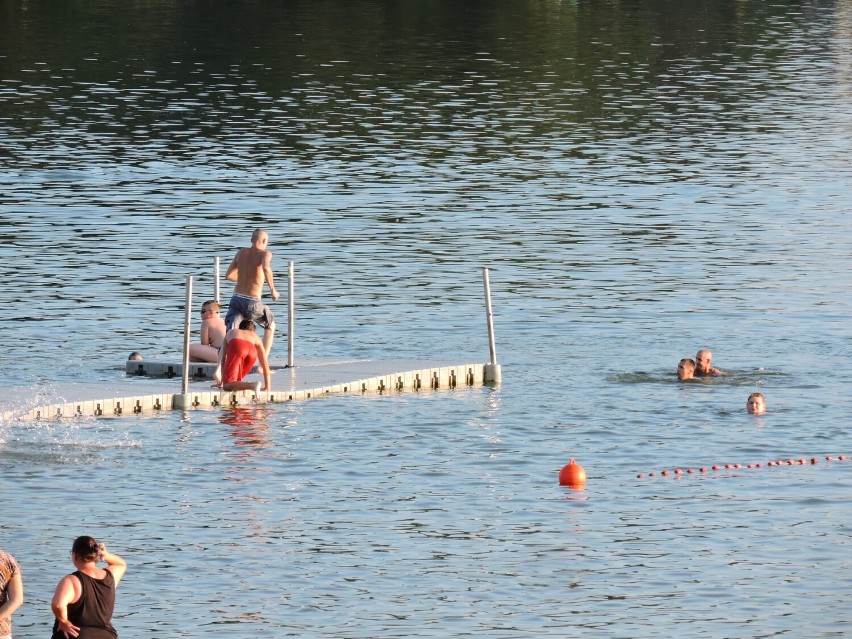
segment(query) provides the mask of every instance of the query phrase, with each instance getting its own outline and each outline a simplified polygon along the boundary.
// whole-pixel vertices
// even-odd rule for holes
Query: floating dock
[[[459,364],[413,361],[342,360],[330,362],[304,362],[295,367],[293,356],[293,261],[288,266],[288,365],[282,366],[270,361],[273,372],[270,389],[266,391],[225,391],[210,384],[217,364],[188,362],[193,276],[187,276],[183,357],[180,362],[161,360],[126,360],[124,380],[112,379],[95,382],[59,382],[27,387],[0,388],[0,423],[38,421],[66,418],[108,418],[171,409],[184,410],[288,402],[340,394],[383,394],[500,384],[501,368],[496,359],[488,268],[482,268],[491,359],[489,363]],[[214,299],[218,299],[219,262],[214,260]],[[254,372],[243,381],[261,381],[261,376]]]
[[[3,396],[20,400],[37,396],[28,403],[40,403],[36,406],[3,407],[2,423],[87,417],[110,418],[173,409],[185,410],[288,402],[344,394],[382,394],[482,386],[501,382],[500,366],[493,364],[450,364],[412,360],[400,361],[384,361],[366,360],[310,362],[291,368],[273,365],[272,388],[268,391],[247,391],[227,392],[211,386],[215,364],[189,363],[190,382],[187,393],[182,393],[183,364],[160,361],[127,360],[125,379],[99,382],[61,382],[47,386],[39,396],[37,387],[0,388]],[[251,374],[245,380],[263,380],[259,374]]]

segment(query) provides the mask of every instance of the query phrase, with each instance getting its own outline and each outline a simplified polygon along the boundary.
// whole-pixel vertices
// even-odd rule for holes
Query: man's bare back
[[[228,280],[236,282],[234,293],[229,303],[225,323],[228,330],[235,328],[243,318],[250,319],[264,328],[263,344],[268,356],[274,339],[275,324],[274,315],[269,307],[261,301],[262,292],[264,281],[269,287],[272,299],[277,302],[279,294],[275,287],[271,265],[272,255],[267,249],[268,235],[265,230],[258,228],[252,235],[252,246],[239,250],[228,267],[226,274]]]
[[[225,276],[228,280],[237,282],[233,293],[259,298],[261,297],[264,281],[268,283],[273,302],[278,300],[279,294],[275,287],[271,266],[272,253],[265,249],[269,237],[264,231],[252,237],[253,242],[251,247],[240,249],[235,256],[228,268]]]

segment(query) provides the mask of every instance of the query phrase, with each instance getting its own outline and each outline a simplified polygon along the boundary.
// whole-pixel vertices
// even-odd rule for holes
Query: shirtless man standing
[[[262,342],[268,356],[273,342],[275,326],[274,316],[270,308],[261,301],[261,297],[264,280],[268,284],[273,302],[277,301],[280,293],[275,289],[271,264],[272,254],[267,250],[268,234],[264,229],[258,228],[252,234],[250,247],[239,250],[228,267],[226,274],[226,279],[237,282],[230,302],[225,320],[226,330],[230,331],[237,327],[242,319],[249,319],[265,328]]]

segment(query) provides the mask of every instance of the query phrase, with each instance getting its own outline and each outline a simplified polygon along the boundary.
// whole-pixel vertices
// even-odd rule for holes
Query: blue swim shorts
[[[267,331],[274,322],[274,316],[269,306],[263,303],[259,298],[238,294],[234,294],[230,300],[227,313],[225,318],[226,330],[231,330],[238,327],[242,319],[250,319]]]

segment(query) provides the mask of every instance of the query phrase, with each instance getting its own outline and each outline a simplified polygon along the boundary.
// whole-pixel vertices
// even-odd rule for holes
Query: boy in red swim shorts
[[[215,383],[226,391],[253,390],[257,392],[270,390],[270,384],[271,373],[266,352],[262,341],[255,333],[254,321],[246,319],[240,322],[239,327],[229,331],[226,335],[220,352],[219,365],[214,375]],[[261,382],[248,382],[243,380],[253,368],[257,360],[260,362],[264,380],[261,388]]]

